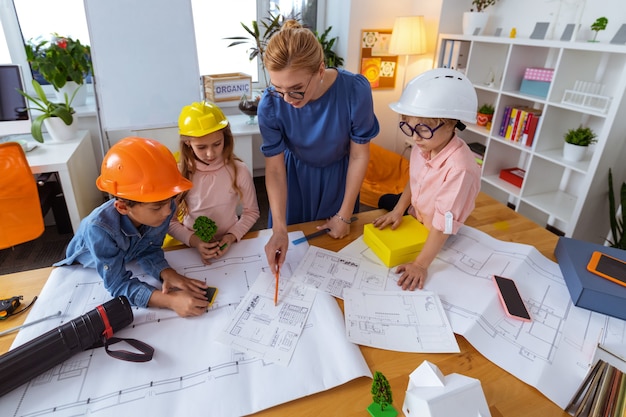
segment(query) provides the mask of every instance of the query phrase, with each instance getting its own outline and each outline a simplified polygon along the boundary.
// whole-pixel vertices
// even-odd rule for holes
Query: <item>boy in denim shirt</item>
[[[113,297],[125,295],[132,305],[143,307],[165,307],[173,310],[181,317],[198,316],[207,310],[208,302],[205,294],[206,283],[179,274],[170,267],[164,256],[162,244],[175,209],[174,196],[191,188],[192,183],[180,175],[173,155],[165,146],[154,140],[135,137],[128,137],[115,144],[104,157],[100,175],[96,182],[97,187],[115,197],[94,210],[83,220],[68,246],[65,259],[54,265],[58,266],[79,263],[86,267],[95,268],[103,280],[105,287]],[[146,273],[161,280],[163,284],[161,290],[139,280],[125,267],[126,262],[137,261]]]

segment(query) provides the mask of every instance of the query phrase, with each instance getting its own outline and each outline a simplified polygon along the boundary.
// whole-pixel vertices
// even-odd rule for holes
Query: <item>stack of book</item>
[[[626,411],[626,374],[617,368],[600,359],[596,363],[592,368],[568,405],[564,411],[573,413],[574,417],[603,417],[624,416]]]
[[[542,112],[541,110],[523,106],[507,105],[504,109],[502,119],[498,134],[505,139],[520,143],[526,146],[532,146],[533,141]]]

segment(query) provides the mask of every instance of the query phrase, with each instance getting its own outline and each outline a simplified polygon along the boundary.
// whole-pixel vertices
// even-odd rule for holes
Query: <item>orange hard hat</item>
[[[137,137],[127,137],[114,144],[104,157],[101,168],[101,174],[96,181],[96,185],[100,190],[121,198],[139,202],[155,202],[165,200],[192,188],[192,183],[180,174],[174,157],[167,147],[155,140]]]

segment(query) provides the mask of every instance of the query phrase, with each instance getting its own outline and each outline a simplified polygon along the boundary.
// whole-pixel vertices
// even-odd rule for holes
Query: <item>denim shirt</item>
[[[53,265],[58,266],[80,263],[85,267],[95,268],[104,282],[105,287],[113,297],[125,295],[133,306],[146,307],[152,293],[156,288],[139,280],[125,266],[127,262],[137,261],[145,273],[159,279],[161,271],[170,267],[164,256],[162,246],[171,218],[175,212],[175,201],[171,199],[171,214],[158,228],[141,225],[138,229],[134,226],[128,216],[120,214],[114,206],[115,198],[95,209],[81,221],[79,228],[67,247],[65,259]]]

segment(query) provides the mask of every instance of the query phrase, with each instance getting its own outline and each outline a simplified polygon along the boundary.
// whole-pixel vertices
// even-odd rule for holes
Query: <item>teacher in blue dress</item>
[[[369,143],[379,132],[379,125],[373,109],[371,88],[366,77],[340,69],[325,67],[323,49],[313,32],[293,20],[287,20],[279,31],[270,38],[265,51],[264,64],[270,76],[271,83],[262,98],[258,110],[258,121],[263,140],[261,149],[265,157],[266,185],[270,207],[270,223],[273,233],[265,248],[269,264],[273,271],[284,261],[288,246],[287,224],[326,219],[319,229],[328,228],[330,237],[342,239],[350,232],[350,218],[358,209],[358,195],[369,162]]]

